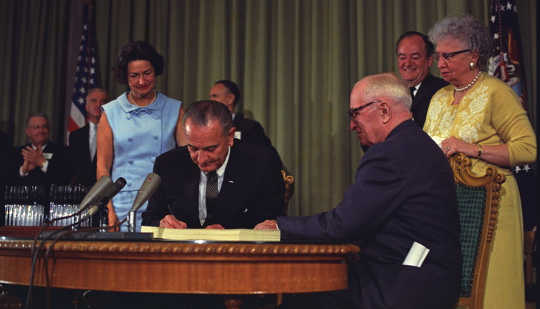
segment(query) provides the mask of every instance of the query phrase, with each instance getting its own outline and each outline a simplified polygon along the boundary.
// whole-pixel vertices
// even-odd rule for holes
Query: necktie
[[[410,87],[409,90],[410,88],[410,92],[411,98],[414,98],[414,92],[416,88],[414,87]]]
[[[92,124],[90,124],[89,127],[89,148],[91,161],[93,161],[96,153],[96,125]]]
[[[213,224],[213,218],[214,218],[217,199],[218,193],[218,177],[216,171],[212,171],[207,174],[206,195],[206,199],[207,217],[205,221],[209,224]]]

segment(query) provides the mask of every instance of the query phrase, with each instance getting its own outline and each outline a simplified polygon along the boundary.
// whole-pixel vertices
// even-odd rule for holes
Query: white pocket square
[[[415,241],[412,245],[409,251],[402,264],[403,265],[418,267],[421,267],[430,250],[430,249]]]

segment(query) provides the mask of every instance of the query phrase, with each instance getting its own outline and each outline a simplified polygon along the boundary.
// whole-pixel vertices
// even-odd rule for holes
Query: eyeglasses
[[[352,119],[356,118],[361,111],[362,110],[373,104],[379,102],[377,101],[371,101],[366,104],[356,108],[349,109],[348,113],[350,118]]]
[[[472,50],[470,49],[465,49],[461,50],[447,53],[441,53],[435,52],[434,55],[434,59],[435,61],[439,61],[440,57],[444,58],[447,61],[454,57],[455,56],[462,53],[469,52]]]

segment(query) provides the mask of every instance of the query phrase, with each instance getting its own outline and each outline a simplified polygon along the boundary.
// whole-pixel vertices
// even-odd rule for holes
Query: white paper
[[[415,241],[412,245],[409,251],[402,264],[403,265],[419,267],[421,267],[430,250],[421,244]]]
[[[241,140],[241,134],[242,136],[241,131],[235,131],[234,134],[234,138],[239,139],[237,140]]]

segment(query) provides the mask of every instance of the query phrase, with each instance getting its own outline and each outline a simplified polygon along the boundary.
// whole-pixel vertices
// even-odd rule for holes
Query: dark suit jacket
[[[259,122],[244,117],[243,113],[236,113],[233,122],[233,124],[238,132],[241,132],[241,142],[244,142],[252,144],[260,144],[268,146],[272,146],[270,139],[266,135],[263,128]]]
[[[252,228],[258,223],[266,219],[271,219],[281,214],[283,207],[284,186],[280,171],[280,162],[276,152],[271,148],[255,145],[235,143],[231,150],[222,185],[218,198],[214,222],[207,220],[204,225],[220,224],[227,228]],[[171,213],[178,219],[185,222],[189,228],[201,228],[198,207],[200,170],[192,161],[186,147],[180,147],[159,156],[155,161],[154,172],[161,176],[161,185],[151,199],[147,209],[142,215],[143,219],[143,225],[159,225],[159,221],[166,215]]]
[[[434,76],[429,73],[423,81],[422,81],[421,85],[413,99],[411,110],[414,120],[422,129],[425,122],[428,108],[431,99],[434,94],[441,88],[449,84],[442,79]]]
[[[89,185],[96,183],[96,162],[97,154],[91,161],[89,149],[89,126],[88,124],[83,127],[72,132],[69,137],[69,153],[73,170],[73,177],[71,181],[73,183],[77,183]]]
[[[278,217],[278,225],[283,239],[309,239],[351,242],[358,245],[361,249],[359,258],[349,264],[349,284],[352,307],[365,309],[378,308],[451,308],[458,298],[460,270],[460,257],[456,195],[452,173],[446,158],[436,144],[410,119],[396,127],[383,143],[373,145],[364,155],[357,170],[355,183],[348,188],[341,203],[328,212],[306,217]],[[431,249],[421,268],[401,265],[414,241]]]
[[[0,186],[0,194],[4,188],[3,184],[10,184],[14,182],[15,176],[16,155],[14,150],[11,144],[10,144],[8,136],[4,133],[0,131]],[[0,200],[4,197],[2,196],[4,195],[0,196]]]
[[[37,185],[41,184],[45,185],[52,184],[68,184],[71,174],[69,161],[65,147],[61,146],[49,141],[43,153],[51,153],[52,157],[49,161],[46,174],[42,172],[41,168],[38,167],[29,172],[29,175],[22,177],[19,174],[19,168],[23,165],[24,160],[21,154],[21,150],[25,147],[31,144],[27,144],[18,148],[17,151],[16,178],[18,183],[29,185]]]

